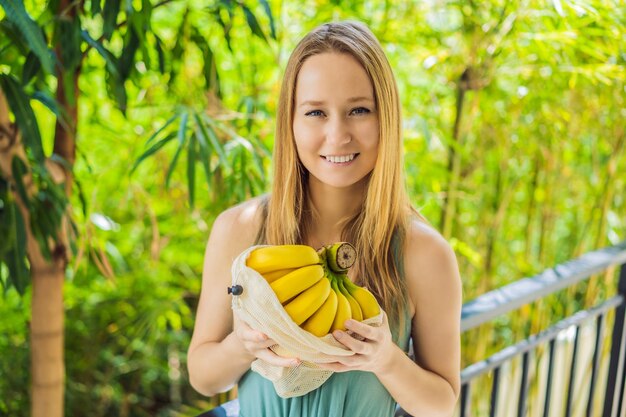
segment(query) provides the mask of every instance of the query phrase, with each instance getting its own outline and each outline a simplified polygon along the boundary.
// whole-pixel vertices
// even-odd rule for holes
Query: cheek
[[[373,151],[377,150],[379,142],[379,127],[377,122],[368,123],[368,124],[361,127],[359,134],[360,142],[364,149],[364,150]]]
[[[298,123],[294,121],[293,128],[293,133],[296,147],[299,153],[303,151],[309,151],[315,149],[316,145],[316,134],[314,130],[302,123]]]

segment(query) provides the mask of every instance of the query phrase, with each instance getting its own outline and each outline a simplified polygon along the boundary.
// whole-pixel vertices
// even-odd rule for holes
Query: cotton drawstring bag
[[[300,328],[289,316],[266,280],[255,270],[246,266],[246,260],[250,252],[265,245],[256,245],[245,250],[234,261],[231,269],[233,286],[241,286],[242,292],[232,297],[232,308],[237,317],[254,329],[263,332],[278,344],[270,348],[280,356],[301,358],[300,366],[292,367],[284,367],[272,365],[261,359],[255,360],[250,368],[272,382],[278,395],[284,398],[297,397],[316,389],[326,382],[333,372],[317,367],[316,363],[328,363],[336,360],[331,356],[350,356],[355,354],[338,342],[330,333],[320,338]],[[382,323],[383,312],[362,322],[366,324],[379,327]]]

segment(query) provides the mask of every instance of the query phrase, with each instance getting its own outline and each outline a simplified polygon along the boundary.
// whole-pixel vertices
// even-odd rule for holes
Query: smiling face
[[[364,68],[349,54],[330,52],[314,55],[306,60],[299,71],[296,84],[293,124],[293,132],[299,159],[310,174],[310,181],[316,181],[335,188],[349,187],[363,181],[373,169],[376,163],[379,139],[379,123],[374,95],[373,86]]]

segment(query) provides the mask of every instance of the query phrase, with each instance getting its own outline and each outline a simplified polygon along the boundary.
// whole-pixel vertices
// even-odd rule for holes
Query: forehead
[[[365,69],[352,55],[344,53],[329,52],[314,55],[305,60],[298,74],[296,84],[296,102],[311,100],[324,101],[334,99],[338,100],[358,96],[374,98],[373,86]]]

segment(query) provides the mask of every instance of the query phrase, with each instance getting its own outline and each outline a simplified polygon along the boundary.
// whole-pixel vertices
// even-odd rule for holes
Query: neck
[[[351,187],[341,188],[331,187],[321,183],[314,178],[309,178],[309,202],[310,208],[313,213],[311,220],[310,229],[306,239],[308,244],[316,248],[321,246],[340,241],[343,228],[346,220],[359,213],[362,207],[366,190],[367,178]]]

